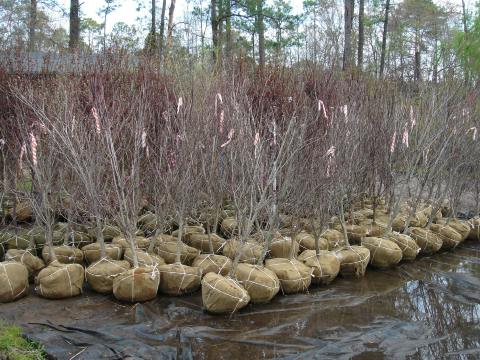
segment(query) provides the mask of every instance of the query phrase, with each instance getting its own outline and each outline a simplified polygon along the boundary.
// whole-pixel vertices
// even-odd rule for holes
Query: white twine
[[[227,141],[221,145],[221,148],[224,148],[225,147],[231,142],[234,135],[235,131],[232,127],[229,131],[227,138]]]
[[[95,121],[96,134],[100,134],[101,130],[101,124],[97,109],[94,106],[91,111]]]
[[[32,162],[34,167],[38,166],[37,165],[37,144],[38,146],[37,140],[33,132],[30,132],[30,144],[32,155]]]

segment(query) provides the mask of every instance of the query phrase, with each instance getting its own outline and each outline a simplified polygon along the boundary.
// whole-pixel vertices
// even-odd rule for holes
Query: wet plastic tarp
[[[153,301],[137,305],[120,304],[111,296],[103,296],[87,291],[81,296],[72,299],[55,301],[42,299],[32,294],[14,303],[0,305],[0,317],[23,326],[27,336],[42,343],[51,357],[61,359],[122,359],[126,358],[141,359],[316,359],[461,359],[480,358],[480,243],[467,242],[454,251],[421,258],[412,263],[403,263],[391,270],[379,271],[368,269],[366,277],[360,280],[338,278],[329,287],[311,288],[309,293],[276,297],[271,303],[264,305],[251,305],[232,317],[209,315],[202,310],[200,294],[178,298],[159,296]]]

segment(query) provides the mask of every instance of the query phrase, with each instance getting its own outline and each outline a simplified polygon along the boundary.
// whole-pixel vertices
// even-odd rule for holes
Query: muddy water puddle
[[[413,263],[404,263],[394,269],[383,271],[369,270],[362,280],[337,279],[329,287],[311,288],[309,293],[276,297],[271,303],[264,305],[251,305],[241,312],[231,317],[212,316],[203,312],[200,293],[191,296],[176,298],[160,296],[154,301],[133,306],[118,303],[114,298],[87,292],[82,296],[68,300],[52,301],[32,295],[14,303],[0,305],[0,316],[23,326],[27,336],[42,343],[51,356],[60,359],[122,359],[128,357],[135,359],[409,359],[480,359],[480,243],[468,242],[454,251],[421,258]]]

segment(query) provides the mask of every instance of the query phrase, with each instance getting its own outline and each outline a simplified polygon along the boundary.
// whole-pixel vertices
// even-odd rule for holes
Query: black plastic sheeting
[[[43,344],[50,357],[61,359],[287,359],[465,359],[480,358],[480,243],[466,242],[454,251],[421,258],[412,263],[404,263],[391,270],[379,271],[368,269],[364,279],[336,279],[329,287],[311,288],[309,293],[276,297],[271,303],[264,305],[252,305],[232,316],[214,316],[203,312],[200,293],[178,298],[159,296],[154,301],[135,305],[121,304],[111,296],[103,296],[87,291],[81,296],[66,300],[47,300],[31,295],[14,303],[0,305],[0,317],[23,326],[28,337]]]

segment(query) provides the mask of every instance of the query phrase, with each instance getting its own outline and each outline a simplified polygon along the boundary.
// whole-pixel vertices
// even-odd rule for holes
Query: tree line
[[[232,68],[239,65],[262,69],[266,66],[288,66],[310,64],[330,69],[354,70],[382,78],[386,77],[410,81],[426,80],[436,82],[447,79],[461,78],[468,82],[474,81],[480,68],[478,49],[480,34],[479,2],[475,7],[469,7],[464,0],[457,4],[439,4],[429,0],[343,0],[343,6],[336,0],[304,0],[301,13],[294,11],[291,2],[284,0],[189,0],[183,14],[177,13],[176,0],[137,0],[137,17],[134,23],[115,22],[112,13],[122,5],[119,0],[104,0],[97,5],[98,21],[83,14],[85,5],[78,0],[70,0],[69,8],[65,9],[57,0],[8,0],[0,3],[1,30],[0,45],[2,50],[20,50],[53,52],[77,51],[96,53],[120,49],[130,53],[157,56],[163,63],[173,59],[182,61],[186,64],[212,65],[216,68]],[[55,18],[68,19],[68,29],[58,24]]]

